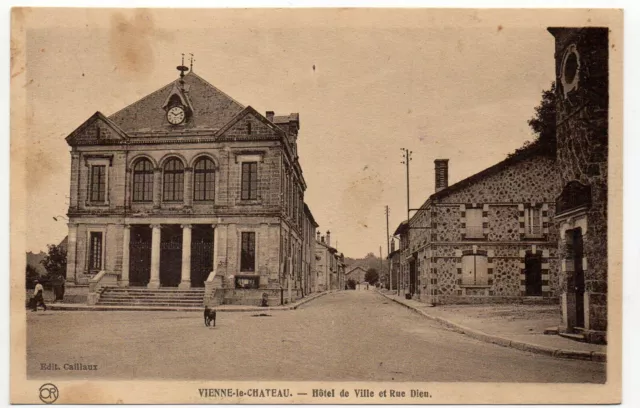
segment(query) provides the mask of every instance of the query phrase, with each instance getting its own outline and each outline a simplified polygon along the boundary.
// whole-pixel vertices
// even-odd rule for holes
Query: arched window
[[[215,175],[214,162],[210,159],[205,157],[197,160],[194,167],[194,201],[214,201],[214,189],[215,183],[214,179]]]
[[[168,160],[164,166],[163,185],[163,201],[183,201],[184,179],[184,167],[181,161],[175,158],[173,158]]]
[[[137,160],[133,170],[133,202],[151,202],[153,199],[153,166],[150,160],[146,159]]]

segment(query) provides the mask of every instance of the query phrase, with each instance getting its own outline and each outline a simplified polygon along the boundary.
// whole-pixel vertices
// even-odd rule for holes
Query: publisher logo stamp
[[[51,404],[55,402],[58,398],[59,392],[56,386],[50,383],[46,383],[40,387],[39,392],[39,398],[46,404]]]

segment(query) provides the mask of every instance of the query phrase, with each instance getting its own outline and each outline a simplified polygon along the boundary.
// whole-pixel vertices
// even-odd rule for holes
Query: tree
[[[47,272],[46,277],[50,279],[60,277],[64,278],[66,274],[67,262],[67,252],[63,247],[59,245],[52,244],[48,246],[48,254],[41,262],[46,270]]]
[[[370,268],[365,274],[365,281],[372,285],[376,283],[379,279],[379,275],[377,270],[373,268]]]
[[[39,278],[39,275],[36,269],[31,265],[26,264],[26,288],[29,289],[33,289],[35,286],[34,281]]]
[[[534,145],[538,146],[550,155],[555,156],[556,152],[556,85],[553,81],[549,90],[542,90],[542,99],[539,105],[534,109],[535,113],[533,117],[527,121],[528,124],[536,135],[535,141],[531,142],[527,141],[524,145],[508,156],[513,156]]]
[[[348,279],[347,282],[347,286],[349,290],[355,290],[356,286],[356,281],[353,279]]]

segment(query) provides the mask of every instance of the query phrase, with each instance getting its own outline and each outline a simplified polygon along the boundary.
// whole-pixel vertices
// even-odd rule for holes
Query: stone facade
[[[327,231],[326,236],[321,236],[318,230],[315,246],[316,270],[316,284],[315,291],[336,290],[340,290],[344,288],[345,276],[345,272],[344,255],[338,252],[335,248],[330,245],[330,231]]]
[[[401,291],[428,303],[461,303],[504,302],[527,298],[553,298],[560,292],[555,259],[557,255],[557,234],[551,224],[555,211],[555,199],[559,192],[555,159],[544,152],[538,146],[533,146],[479,173],[448,187],[446,177],[436,175],[437,190],[412,217],[407,228],[404,222],[396,231],[401,243],[400,267],[402,278],[400,282]],[[446,161],[436,161],[436,171],[447,172]]]
[[[310,292],[315,230],[317,225],[304,204],[305,182],[297,153],[299,115],[275,116],[272,111],[262,115],[250,107],[243,106],[192,72],[109,117],[97,112],[65,139],[71,148],[71,169],[67,280],[69,284],[84,285],[105,275],[114,276],[118,285],[191,287],[208,285],[226,293],[218,298],[235,304],[252,295],[242,291],[279,291],[289,301]]]
[[[557,162],[563,190],[558,200],[556,220],[559,236],[560,277],[559,282],[562,294],[564,329],[568,331],[583,330],[599,333],[604,338],[607,327],[607,285],[608,267],[607,263],[608,127],[608,28],[566,28],[549,28],[555,39],[557,136]]]
[[[346,272],[346,276],[345,277],[347,281],[350,279],[354,280],[356,283],[360,283],[365,282],[365,278],[366,270],[363,268],[358,266],[354,268],[353,268]]]

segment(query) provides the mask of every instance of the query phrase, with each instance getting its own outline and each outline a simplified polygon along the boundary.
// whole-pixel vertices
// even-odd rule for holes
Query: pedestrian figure
[[[33,311],[36,312],[39,305],[43,305],[42,306],[45,312],[47,308],[44,302],[44,297],[43,299],[44,291],[43,287],[38,280],[34,280],[36,284],[34,290]]]

